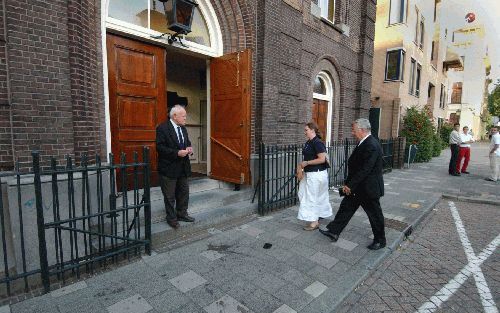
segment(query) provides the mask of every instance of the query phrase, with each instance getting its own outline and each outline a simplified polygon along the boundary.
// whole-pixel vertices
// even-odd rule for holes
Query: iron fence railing
[[[261,143],[259,148],[259,177],[255,192],[258,192],[258,213],[263,215],[277,209],[297,204],[297,189],[298,183],[295,173],[297,164],[302,160],[302,145],[268,145]],[[329,185],[330,189],[342,186],[347,176],[347,160],[357,144],[355,140],[351,139],[347,139],[340,141],[335,141],[327,146],[327,153],[330,166],[328,170]],[[396,162],[399,157],[395,152],[404,151],[404,138],[388,139],[380,140],[383,152],[384,169],[384,173],[391,171]]]
[[[140,254],[143,250],[150,255],[151,249],[150,157],[149,148],[144,147],[141,162],[136,151],[129,158],[130,162],[126,163],[126,154],[121,154],[119,164],[113,164],[113,154],[109,155],[110,164],[103,165],[97,154],[91,165],[87,156],[82,156],[80,164],[76,166],[71,157],[67,157],[64,166],[58,166],[55,158],[50,158],[50,166],[44,169],[40,165],[40,153],[32,152],[32,171],[20,172],[18,163],[13,173],[0,175],[0,224],[1,230],[3,271],[0,275],[0,296],[3,297],[18,293],[26,292],[41,285],[45,293],[49,291],[52,282],[65,280],[72,276],[80,277],[81,272],[91,273],[99,267]],[[121,191],[121,203],[117,203],[117,191]]]

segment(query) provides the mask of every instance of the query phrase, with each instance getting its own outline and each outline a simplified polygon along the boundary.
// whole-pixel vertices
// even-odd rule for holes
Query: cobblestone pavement
[[[264,217],[254,216],[234,227],[224,227],[208,229],[193,240],[181,238],[174,246],[156,247],[154,254],[108,272],[84,278],[80,281],[38,297],[0,307],[0,313],[78,313],[146,313],[172,312],[179,313],[219,313],[223,312],[288,313],[298,312],[311,313],[338,312],[343,301],[393,252],[400,261],[387,264],[365,283],[347,302],[347,310],[365,312],[391,310],[402,312],[416,310],[427,301],[461,271],[467,263],[467,257],[481,260],[485,254],[481,252],[499,231],[498,184],[483,181],[488,172],[487,144],[475,144],[473,150],[469,176],[456,177],[447,175],[448,151],[428,163],[412,165],[410,169],[396,170],[384,176],[386,193],[381,202],[387,225],[388,248],[370,252],[366,247],[371,241],[371,231],[366,214],[361,209],[356,213],[337,243],[332,243],[317,231],[311,232],[302,230],[303,223],[297,220],[297,206],[276,212]],[[498,251],[481,264],[484,280],[476,268],[470,269],[475,278],[468,278],[460,289],[457,284],[467,273],[457,278],[447,290],[459,289],[441,306],[443,310],[459,309],[473,312],[482,311],[483,301],[499,301],[499,270]],[[414,230],[415,240],[405,244],[402,250],[397,250],[408,227],[418,225],[440,200],[443,193],[455,197],[474,197],[476,201],[494,204],[465,204],[457,201],[457,206],[472,247],[465,252],[447,202],[442,202],[423,228]],[[331,201],[335,212],[338,208],[341,198],[332,192]],[[271,249],[263,249],[265,243],[272,243]],[[440,292],[438,299],[446,298],[446,292]],[[488,299],[487,286],[494,299]],[[481,286],[481,293],[477,292],[477,286]]]
[[[392,255],[386,260],[368,280],[345,300],[340,311],[344,313],[365,312],[434,312],[497,312],[500,304],[500,254],[498,249],[500,229],[499,217],[500,207],[495,205],[475,204],[464,202],[442,201],[426,219],[411,237]],[[485,252],[490,257],[485,257],[479,271],[471,267],[464,269],[468,263],[467,252],[474,256]],[[455,207],[463,225],[464,231],[457,227],[453,213]],[[487,246],[496,239],[488,251]],[[470,248],[466,242],[470,241]]]

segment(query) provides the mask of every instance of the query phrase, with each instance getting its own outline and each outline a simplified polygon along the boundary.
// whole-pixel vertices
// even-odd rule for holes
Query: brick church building
[[[108,153],[132,152],[147,144],[154,152],[155,126],[167,118],[168,107],[179,102],[187,105],[188,119],[187,126],[195,152],[191,160],[194,172],[227,182],[250,183],[258,142],[273,144],[304,143],[303,124],[311,120],[317,121],[327,142],[350,136],[350,123],[356,118],[369,116],[376,0],[197,0],[190,33],[183,36],[182,43],[169,44],[166,37],[156,38],[162,33],[168,32],[163,3],[157,0],[68,0],[16,1],[0,1],[0,171],[11,171],[18,159],[22,169],[30,166],[31,150],[40,150],[43,156],[53,155],[61,158],[67,154],[79,156],[83,153],[97,153],[106,158]]]

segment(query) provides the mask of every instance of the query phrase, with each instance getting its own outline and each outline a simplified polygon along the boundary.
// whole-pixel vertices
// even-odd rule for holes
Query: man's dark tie
[[[183,136],[182,135],[181,128],[179,125],[177,128],[178,137],[180,145],[181,150],[182,149],[185,149],[185,145]]]

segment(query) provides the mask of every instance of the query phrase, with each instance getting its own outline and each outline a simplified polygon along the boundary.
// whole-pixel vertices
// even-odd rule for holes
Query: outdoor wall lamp
[[[165,15],[168,26],[166,27],[171,31],[175,32],[173,35],[165,33],[158,36],[151,36],[152,38],[159,39],[166,35],[168,36],[168,43],[172,44],[177,41],[184,46],[179,35],[185,35],[191,32],[191,26],[193,18],[195,7],[199,5],[190,0],[157,0],[163,2]]]

